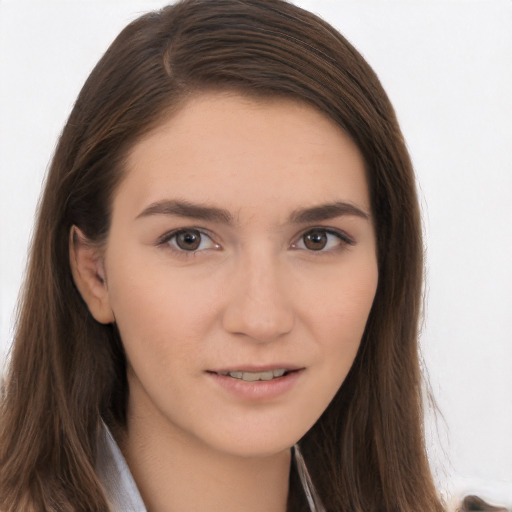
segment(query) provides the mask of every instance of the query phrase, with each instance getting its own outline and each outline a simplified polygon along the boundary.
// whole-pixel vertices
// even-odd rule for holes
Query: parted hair
[[[74,285],[69,264],[69,233],[74,224],[94,243],[102,243],[108,235],[113,195],[123,175],[127,153],[141,137],[168,117],[184,101],[203,91],[230,90],[256,98],[284,97],[307,103],[336,122],[353,140],[364,157],[377,242],[379,278],[376,295],[354,365],[333,401],[300,443],[311,477],[328,512],[437,512],[443,509],[433,484],[423,438],[422,380],[418,352],[418,326],[422,301],[423,252],[421,225],[412,165],[392,106],[372,68],[345,38],[322,19],[283,0],[185,0],[139,17],[120,33],[93,70],[82,89],[62,133],[50,167],[40,204],[21,298],[0,413],[0,509],[4,512],[105,512],[110,509],[95,471],[96,441],[102,418],[115,431],[125,424],[127,389],[125,354],[115,325],[102,325],[94,320]],[[299,490],[290,486],[289,511],[300,510]]]

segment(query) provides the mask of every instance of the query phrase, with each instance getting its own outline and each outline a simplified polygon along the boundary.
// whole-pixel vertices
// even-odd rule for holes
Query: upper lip
[[[261,365],[245,365],[247,364],[236,365],[236,364],[214,369],[207,370],[208,372],[217,373],[222,373],[238,371],[245,372],[253,372],[253,373],[269,371],[280,369],[284,369],[289,372],[299,370],[305,368],[300,366],[290,364],[282,363],[284,364],[277,363],[279,364]]]

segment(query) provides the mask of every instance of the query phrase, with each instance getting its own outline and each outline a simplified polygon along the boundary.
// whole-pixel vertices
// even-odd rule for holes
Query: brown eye
[[[310,250],[316,251],[324,249],[326,247],[328,240],[328,235],[325,231],[321,230],[312,230],[303,235],[303,239],[305,247]]]
[[[196,230],[188,230],[179,232],[175,235],[176,245],[181,249],[187,251],[193,251],[198,249],[201,243],[201,233]]]
[[[167,246],[176,252],[183,254],[188,253],[192,254],[204,251],[215,250],[220,250],[221,246],[215,243],[213,239],[206,233],[200,229],[190,228],[181,228],[165,235],[159,240],[158,245]]]
[[[322,253],[341,249],[346,246],[350,246],[355,244],[355,241],[350,237],[344,233],[330,228],[319,228],[312,228],[302,234],[298,240],[292,244],[292,249],[297,249]]]

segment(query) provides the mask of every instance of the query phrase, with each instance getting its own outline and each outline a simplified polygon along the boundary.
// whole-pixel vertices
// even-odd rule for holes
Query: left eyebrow
[[[369,220],[370,214],[352,204],[345,202],[339,201],[336,202],[320,205],[309,208],[295,210],[289,217],[289,222],[293,224],[299,224],[323,221],[347,215],[354,216]]]

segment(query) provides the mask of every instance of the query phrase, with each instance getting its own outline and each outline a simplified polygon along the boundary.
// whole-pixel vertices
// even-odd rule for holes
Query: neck
[[[197,439],[172,429],[167,429],[149,422],[140,417],[128,415],[126,434],[121,441],[121,447],[143,499],[149,512],[210,512],[214,511],[233,512],[242,510],[246,512],[286,512],[290,466],[290,450],[263,457],[241,457],[216,450]]]

